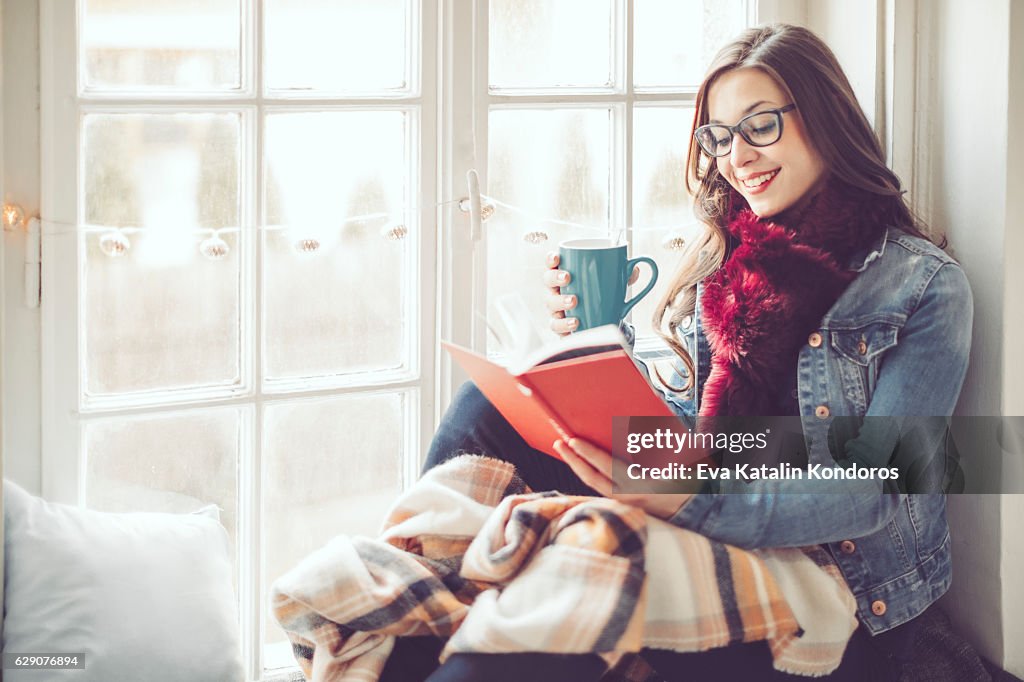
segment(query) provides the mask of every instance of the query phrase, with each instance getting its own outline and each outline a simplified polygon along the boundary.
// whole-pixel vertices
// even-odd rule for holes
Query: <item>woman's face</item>
[[[824,163],[807,139],[800,113],[798,109],[783,114],[783,133],[778,141],[766,147],[753,147],[738,133],[734,134],[730,154],[716,159],[719,172],[747,201],[754,213],[760,217],[770,217],[801,204],[818,190],[826,173]],[[752,113],[783,107],[791,103],[784,92],[769,75],[756,68],[740,68],[722,74],[709,89],[707,100],[709,122],[735,125],[744,117]]]

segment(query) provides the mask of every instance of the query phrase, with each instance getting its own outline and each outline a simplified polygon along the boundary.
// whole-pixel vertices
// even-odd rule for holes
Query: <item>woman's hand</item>
[[[576,295],[562,295],[559,288],[569,283],[571,277],[570,273],[557,269],[560,259],[558,252],[551,252],[547,254],[546,263],[548,269],[544,274],[544,282],[551,292],[547,298],[547,305],[552,317],[550,327],[553,331],[561,336],[566,336],[578,327],[578,319],[574,317],[568,317],[566,313],[577,305]]]
[[[615,494],[612,476],[612,455],[583,439],[573,438],[567,441],[557,440],[554,444],[554,449],[584,483],[606,497],[641,508],[651,515],[666,519],[672,516],[693,494],[675,493]],[[652,482],[646,482],[645,486],[650,486]]]
[[[549,289],[550,293],[547,299],[547,306],[551,314],[550,329],[561,336],[565,336],[576,330],[579,322],[577,318],[568,316],[568,312],[576,307],[578,301],[576,295],[562,295],[560,288],[570,283],[571,275],[566,271],[557,269],[560,262],[559,252],[548,252],[546,259],[547,270],[544,274],[544,283]],[[628,284],[633,284],[638,278],[640,273],[639,267],[635,266],[631,274]]]

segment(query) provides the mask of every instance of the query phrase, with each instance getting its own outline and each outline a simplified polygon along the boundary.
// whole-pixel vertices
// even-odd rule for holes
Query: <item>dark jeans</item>
[[[489,682],[586,682],[598,680],[605,670],[604,662],[596,655],[567,655],[536,653],[502,654],[454,654],[439,668],[436,660],[445,642],[435,637],[399,637],[380,682],[469,682],[479,680]],[[424,467],[425,471],[461,453],[486,454],[512,463],[532,490],[557,490],[571,494],[596,495],[594,491],[581,482],[567,465],[529,446],[472,383],[467,383],[458,391],[433,440]],[[646,648],[641,654],[668,682],[708,680],[793,680],[806,678],[784,674],[774,670],[769,649],[765,642],[735,644],[701,653],[681,653]],[[847,648],[840,668],[830,676],[816,679],[835,681],[886,680],[887,656],[877,645],[883,641],[901,653],[910,630],[904,627],[872,639],[861,627],[856,631]]]

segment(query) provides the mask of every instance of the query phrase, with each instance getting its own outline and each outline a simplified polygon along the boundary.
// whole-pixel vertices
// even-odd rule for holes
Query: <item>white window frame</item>
[[[160,95],[114,96],[79,93],[76,4],[65,0],[40,0],[40,50],[41,214],[46,217],[43,228],[43,293],[41,306],[42,494],[49,500],[81,505],[85,486],[80,445],[83,420],[143,414],[169,415],[187,408],[233,408],[241,411],[240,467],[238,485],[239,525],[238,532],[240,613],[247,680],[263,676],[262,647],[260,513],[260,466],[263,407],[284,401],[385,391],[406,392],[411,402],[405,427],[406,457],[402,472],[406,484],[415,480],[434,429],[436,414],[436,352],[440,240],[435,225],[446,216],[439,186],[438,105],[438,14],[433,0],[413,0],[413,27],[421,36],[420,53],[413,56],[413,96],[400,98],[364,97],[349,99],[263,96],[261,78],[262,53],[250,43],[256,27],[262,27],[261,0],[243,0],[242,90],[232,94],[165,96]],[[418,296],[407,291],[409,323],[413,354],[406,372],[365,376],[304,387],[293,381],[263,388],[258,359],[262,322],[259,301],[262,239],[255,231],[238,244],[242,253],[242,373],[252,381],[217,397],[202,389],[170,396],[140,396],[134,403],[115,400],[94,402],[85,411],[80,404],[80,368],[78,235],[69,233],[78,218],[78,160],[80,116],[87,112],[114,110],[121,112],[228,109],[242,112],[240,223],[249,228],[259,224],[264,208],[257,203],[262,162],[262,114],[286,110],[402,109],[410,112],[410,150],[418,166],[419,185],[410,187],[411,199],[420,209],[412,236],[419,248],[410,257],[410,286],[418,286]],[[256,364],[247,373],[245,363]]]

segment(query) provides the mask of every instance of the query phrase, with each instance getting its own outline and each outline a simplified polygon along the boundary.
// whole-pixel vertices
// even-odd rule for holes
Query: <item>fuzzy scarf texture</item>
[[[722,268],[705,280],[702,298],[702,322],[712,354],[711,369],[703,389],[700,416],[778,416],[782,388],[791,384],[801,346],[856,275],[847,267],[852,256],[878,238],[886,227],[872,196],[833,181],[816,194],[797,215],[781,215],[775,220],[759,218],[743,203],[727,227],[735,245]]]

